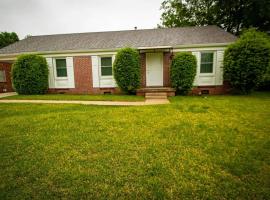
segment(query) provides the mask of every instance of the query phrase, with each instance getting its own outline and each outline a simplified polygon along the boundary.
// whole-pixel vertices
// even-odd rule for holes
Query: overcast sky
[[[160,17],[161,13],[160,8],[162,0],[0,0],[0,31],[16,32],[22,40],[27,35],[40,35],[62,33],[86,32],[119,30],[128,30],[133,29],[136,25],[138,29],[149,28],[155,28],[160,21]]]

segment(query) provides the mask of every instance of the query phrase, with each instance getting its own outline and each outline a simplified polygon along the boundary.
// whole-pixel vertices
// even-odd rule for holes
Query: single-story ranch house
[[[204,92],[212,94],[219,94],[225,91],[222,72],[224,51],[226,47],[238,38],[216,26],[205,26],[203,27],[165,28],[157,29],[135,30],[102,32],[64,34],[36,36],[31,36],[6,47],[0,50],[0,92],[8,92],[13,91],[11,81],[10,73],[12,64],[19,54],[33,53],[41,55],[45,57],[49,66],[49,92],[64,93],[84,93],[93,94],[114,93],[119,92],[112,73],[112,66],[118,49],[125,47],[132,47],[139,50],[141,61],[141,89],[137,90],[139,95],[143,95],[146,90],[158,90],[167,92],[169,96],[175,93],[170,87],[170,63],[175,53],[180,52],[190,52],[197,57],[197,74],[194,83],[193,93],[197,93]]]

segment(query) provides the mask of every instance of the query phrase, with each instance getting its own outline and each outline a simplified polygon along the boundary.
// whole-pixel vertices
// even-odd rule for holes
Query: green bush
[[[262,80],[262,81],[259,85],[257,89],[257,90],[262,91],[270,91],[270,62],[266,72],[263,77]]]
[[[44,57],[36,55],[28,54],[24,55],[22,55],[18,57],[14,64],[12,66],[12,78],[13,86],[16,92],[20,94],[42,94],[46,92],[48,88],[48,66],[46,61]]]
[[[187,53],[183,52],[185,53],[180,53],[176,54],[172,61],[171,66],[170,74],[172,87],[176,89],[178,93],[182,94],[186,94],[192,89],[195,76],[196,76],[196,69],[197,64],[196,57],[190,53]]]
[[[136,89],[138,89],[140,85],[141,74],[140,69],[140,63],[139,54],[137,50],[130,48],[124,48],[120,50],[119,50],[116,56],[113,67],[114,77],[116,81],[119,88],[123,91],[129,93],[135,93]]]
[[[267,35],[263,33],[255,31],[254,29],[250,29],[243,34],[238,41],[233,44],[229,46],[225,52],[224,61],[224,80],[228,80],[234,90],[245,95],[254,89],[262,82],[266,72],[268,66],[270,61],[270,50],[269,39]]]

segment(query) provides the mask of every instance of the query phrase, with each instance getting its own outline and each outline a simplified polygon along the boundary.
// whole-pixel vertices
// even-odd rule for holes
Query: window
[[[201,53],[201,60],[200,73],[213,73],[213,54],[214,56],[213,52],[208,53],[210,52],[206,53]]]
[[[6,82],[6,80],[5,71],[4,70],[0,70],[0,82]]]
[[[112,76],[112,57],[101,57],[101,76]]]
[[[57,77],[67,77],[67,70],[66,59],[57,59],[55,60],[56,62],[56,71]]]

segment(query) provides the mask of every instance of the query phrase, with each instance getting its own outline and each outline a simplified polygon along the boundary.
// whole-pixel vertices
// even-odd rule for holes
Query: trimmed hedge
[[[140,64],[139,54],[137,50],[130,48],[124,48],[120,50],[119,50],[116,56],[113,66],[114,77],[116,81],[119,88],[123,91],[132,94],[130,93],[135,93],[136,89],[140,88],[140,81],[141,77]]]
[[[170,74],[171,82],[172,87],[176,89],[178,94],[186,94],[192,89],[195,76],[196,76],[196,68],[197,64],[196,57],[190,53],[182,52],[184,53],[179,53],[175,55],[172,61],[171,66]]]
[[[257,87],[264,79],[265,74],[269,65],[270,59],[270,44],[268,36],[265,34],[257,31],[253,29],[250,29],[243,34],[238,41],[233,44],[229,46],[225,52],[224,59],[224,80],[228,80],[235,92],[245,94],[249,93]]]
[[[22,55],[18,57],[14,64],[12,66],[12,80],[13,86],[16,92],[20,94],[43,94],[47,92],[48,86],[48,72],[49,74],[47,62],[44,57],[36,55],[28,54],[24,55]]]

